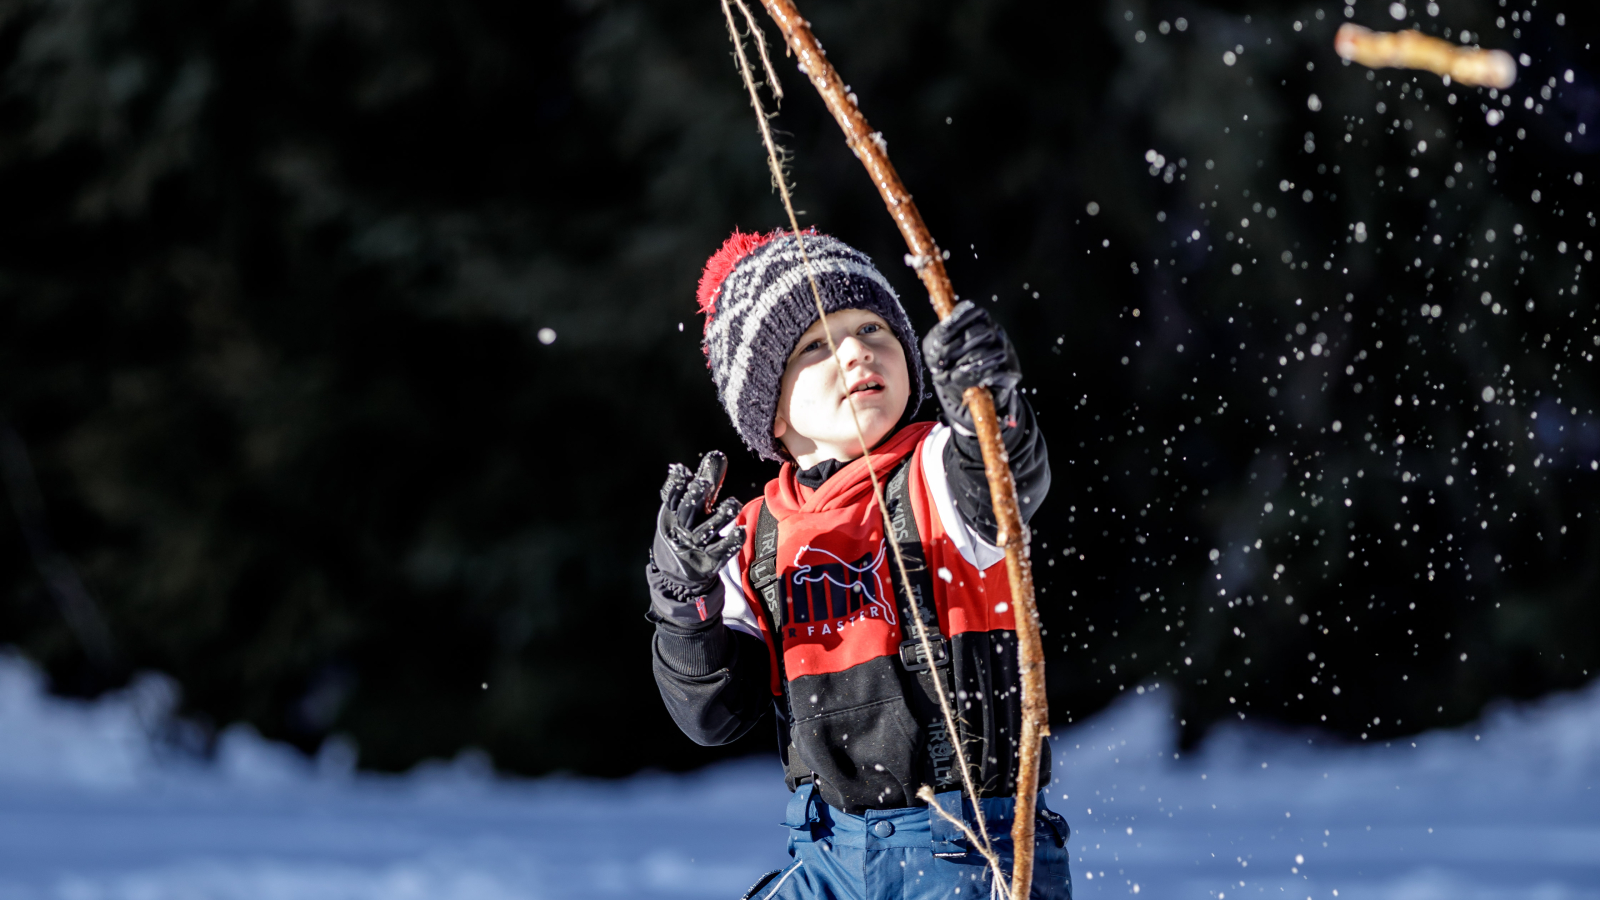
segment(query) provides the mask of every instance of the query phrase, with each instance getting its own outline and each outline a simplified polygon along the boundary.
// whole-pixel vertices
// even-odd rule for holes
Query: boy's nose
[[[838,357],[841,364],[847,368],[854,364],[866,363],[872,359],[871,349],[854,335],[849,335],[838,343]]]

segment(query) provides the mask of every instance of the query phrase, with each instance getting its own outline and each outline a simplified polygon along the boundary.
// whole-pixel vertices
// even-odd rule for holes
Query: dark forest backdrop
[[[194,720],[213,727],[240,720],[311,750],[334,732],[354,737],[364,765],[393,769],[478,744],[511,770],[613,772],[707,761],[666,719],[649,674],[642,565],[664,468],[714,447],[734,452],[729,491],[748,498],[768,476],[721,416],[700,355],[693,292],[700,263],[730,230],[781,223],[716,1],[25,0],[0,7],[0,460],[13,516],[0,519],[0,637],[46,665],[58,692],[93,695],[148,667],[177,676]],[[1034,535],[1055,719],[1079,718],[1146,681],[1175,689],[1189,742],[1219,718],[1251,715],[1370,740],[1472,718],[1487,702],[1580,685],[1600,663],[1596,305],[1585,272],[1597,238],[1590,160],[1600,141],[1592,3],[1471,0],[1398,9],[1406,25],[1528,56],[1506,96],[1421,75],[1341,65],[1331,48],[1340,21],[1399,28],[1388,4],[804,0],[805,8],[946,248],[958,291],[987,301],[1017,340],[1057,474]],[[804,219],[873,253],[923,329],[932,317],[878,199],[790,61],[778,62],[791,91],[781,113]],[[734,750],[769,748],[765,729]]]

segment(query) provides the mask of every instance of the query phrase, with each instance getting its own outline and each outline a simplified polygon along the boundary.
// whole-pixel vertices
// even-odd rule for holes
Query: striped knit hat
[[[735,232],[707,262],[698,289],[699,307],[706,315],[703,347],[721,402],[746,444],[764,459],[781,460],[784,454],[772,435],[782,379],[789,355],[802,334],[817,320],[816,304],[794,234],[780,229],[765,235]],[[880,315],[902,345],[912,384],[903,422],[911,419],[920,404],[923,388],[921,359],[911,324],[893,289],[867,256],[837,239],[809,230],[800,234],[827,313],[857,307]]]

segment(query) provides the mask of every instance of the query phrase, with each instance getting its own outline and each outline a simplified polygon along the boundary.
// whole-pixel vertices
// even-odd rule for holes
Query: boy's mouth
[[[881,391],[885,389],[883,382],[877,378],[873,377],[858,382],[850,388],[848,393],[852,395],[864,392]]]

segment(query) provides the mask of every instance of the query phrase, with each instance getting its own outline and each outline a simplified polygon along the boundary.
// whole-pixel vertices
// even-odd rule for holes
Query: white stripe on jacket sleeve
[[[950,539],[967,562],[982,571],[1005,559],[1004,551],[984,538],[969,525],[960,514],[948,479],[944,461],[944,451],[952,436],[951,428],[939,423],[924,441],[922,456],[922,474],[938,515]]]
[[[744,552],[742,548],[721,571],[720,576],[725,590],[723,614],[724,625],[763,640],[755,611],[748,601],[744,586],[744,572],[747,565],[743,558]],[[726,534],[737,525],[737,520],[727,526],[722,533]]]

